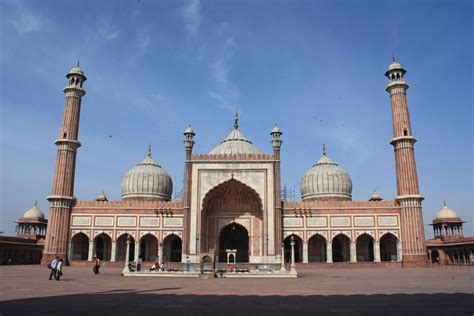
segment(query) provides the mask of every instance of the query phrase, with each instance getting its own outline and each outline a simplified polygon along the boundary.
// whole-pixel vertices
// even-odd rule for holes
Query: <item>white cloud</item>
[[[234,104],[228,100],[228,98],[219,93],[213,91],[209,91],[211,92],[208,92],[208,96],[212,98],[218,102],[219,107],[232,113],[234,113],[235,112],[237,108],[236,104]]]
[[[117,38],[118,38],[119,33],[111,27],[108,21],[104,19],[102,19],[99,23],[98,27],[95,33],[97,37],[108,40],[113,40]]]
[[[199,0],[188,0],[182,10],[182,14],[185,24],[186,29],[190,35],[194,36],[198,33],[202,20],[201,5]]]
[[[150,45],[151,41],[150,35],[146,32],[145,31],[141,31],[137,33],[137,39],[139,47],[143,50],[146,51]]]
[[[233,38],[227,38],[222,48],[220,53],[217,57],[215,61],[210,65],[211,74],[214,80],[218,83],[224,86],[229,85],[229,77],[230,67],[229,62],[233,55],[235,51],[236,43]]]
[[[21,34],[39,31],[43,29],[49,21],[37,13],[31,10],[26,8],[18,2],[11,13],[10,11],[11,15],[7,21]]]

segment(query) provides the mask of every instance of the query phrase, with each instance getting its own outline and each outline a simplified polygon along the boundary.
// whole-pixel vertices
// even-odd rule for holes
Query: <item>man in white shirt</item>
[[[59,257],[57,256],[50,264],[50,268],[51,272],[50,273],[49,280],[52,280],[52,277],[55,276],[56,272],[56,269],[59,261]]]
[[[63,260],[61,257],[57,263],[55,271],[56,271],[55,278],[58,282],[59,280],[62,275],[62,270]]]

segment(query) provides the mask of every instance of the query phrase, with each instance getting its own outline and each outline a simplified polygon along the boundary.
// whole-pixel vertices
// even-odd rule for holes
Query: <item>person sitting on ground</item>
[[[133,266],[131,262],[129,262],[128,266],[129,272],[134,272],[135,270],[134,271]]]

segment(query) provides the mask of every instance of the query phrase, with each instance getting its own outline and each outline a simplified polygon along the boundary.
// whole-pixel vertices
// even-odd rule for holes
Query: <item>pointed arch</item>
[[[316,233],[311,236],[308,240],[308,262],[326,262],[327,258],[325,257],[327,256],[326,251],[326,245],[327,241],[325,237],[318,233]]]
[[[284,240],[284,258],[285,262],[290,262],[291,260],[291,237],[293,236],[295,244],[294,246],[295,258],[295,262],[298,263],[302,262],[303,256],[303,241],[301,237],[296,234],[292,234],[287,236]]]
[[[87,260],[88,258],[89,244],[89,238],[85,233],[81,232],[76,232],[71,239],[71,259],[74,260]]]
[[[173,233],[172,233],[168,235],[163,239],[163,261],[166,262],[181,262],[182,258],[182,242],[181,238],[177,235]]]
[[[370,235],[366,233],[362,233],[364,234],[359,235],[356,240],[356,254],[357,262],[361,262],[374,261],[374,238]]]
[[[385,232],[380,238],[380,257],[381,261],[397,261],[398,259],[398,252],[397,248],[398,238],[393,234],[389,232]]]
[[[340,233],[332,238],[332,257],[333,255],[332,261],[335,262],[349,262],[350,260],[350,245],[351,241],[349,237],[345,234],[344,233]]]
[[[140,249],[139,253],[143,261],[147,262],[151,262],[155,261],[158,255],[158,240],[156,236],[150,233],[148,233],[144,235],[140,238],[139,246],[140,244]]]

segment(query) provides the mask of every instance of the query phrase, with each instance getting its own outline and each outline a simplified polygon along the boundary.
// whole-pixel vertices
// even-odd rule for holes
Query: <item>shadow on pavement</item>
[[[143,314],[152,315],[215,315],[219,314],[230,315],[263,315],[267,314],[278,315],[394,315],[467,315],[472,316],[474,312],[474,294],[445,294],[441,293],[433,294],[354,295],[308,296],[275,296],[183,295],[152,293],[176,288],[165,288],[160,289],[141,291],[111,291],[99,293],[43,297],[13,300],[0,302],[0,316],[19,315],[135,315]]]

